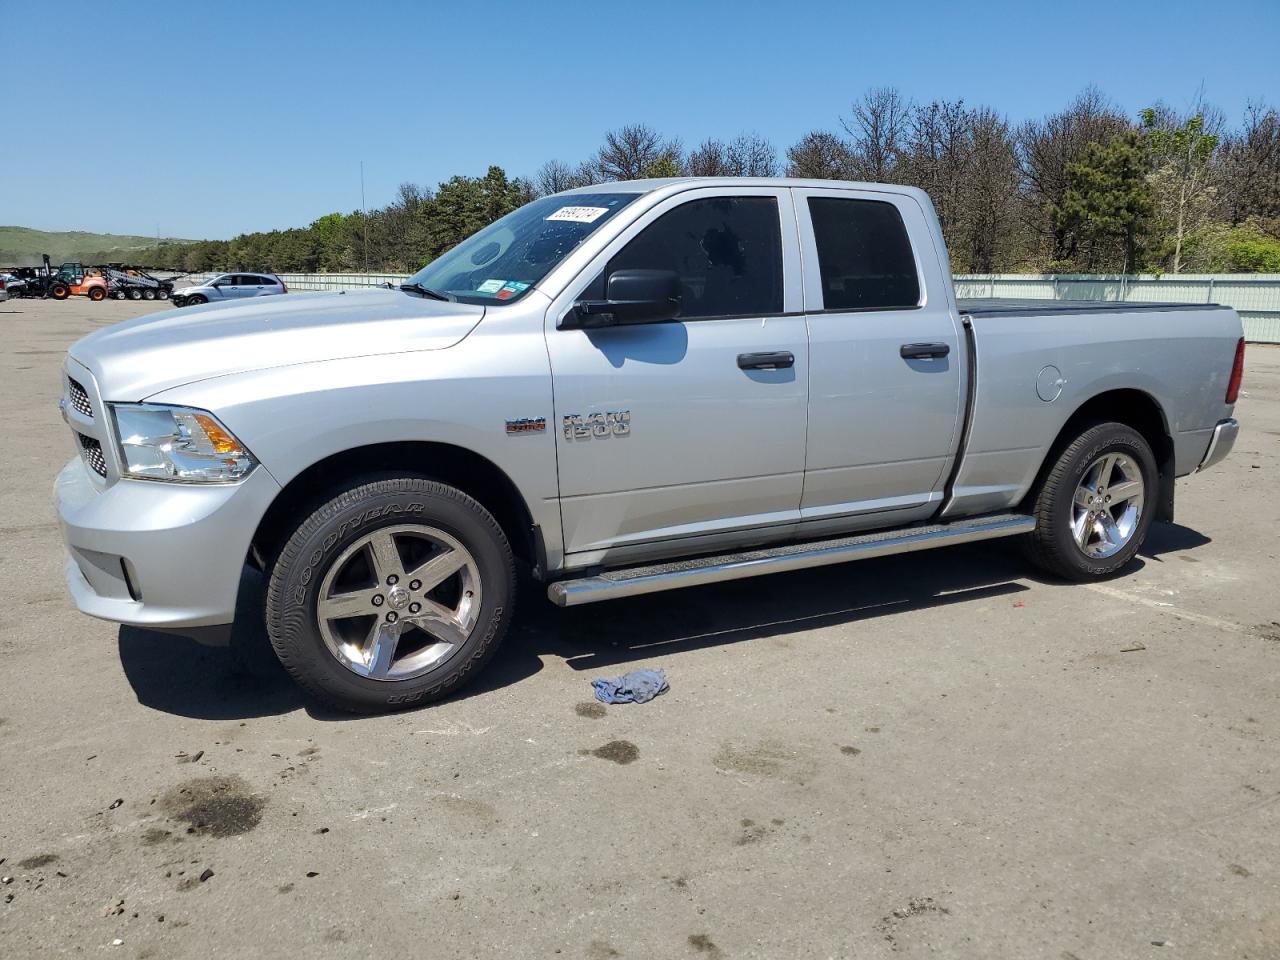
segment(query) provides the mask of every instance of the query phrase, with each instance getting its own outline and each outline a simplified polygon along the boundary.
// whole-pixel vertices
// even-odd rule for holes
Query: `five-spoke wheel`
[[[316,614],[319,628],[331,653],[345,666],[361,676],[382,680],[407,680],[431,670],[458,651],[475,626],[482,601],[482,581],[476,561],[458,540],[437,528],[415,525],[397,525],[366,534],[347,547],[330,567],[319,589]]]
[[[353,484],[323,505],[295,529],[269,565],[266,617],[269,639],[283,665],[304,687],[335,706],[362,713],[424,703],[447,695],[480,670],[497,647],[510,621],[515,587],[513,555],[501,527],[481,504],[455,488],[429,480],[410,477]]]
[[[1158,474],[1154,456],[1145,438],[1128,425],[1111,422],[1092,425],[1062,449],[1040,482],[1033,499],[1037,528],[1026,540],[1031,559],[1042,568],[1068,579],[1083,580],[1109,576],[1130,561],[1141,547],[1153,518],[1147,502],[1148,492],[1157,490]]]

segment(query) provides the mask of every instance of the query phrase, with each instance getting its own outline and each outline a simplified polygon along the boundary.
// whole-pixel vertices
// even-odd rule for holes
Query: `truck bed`
[[[976,316],[1039,316],[1062,315],[1077,313],[1139,313],[1224,309],[1218,304],[1204,304],[1071,300],[1049,300],[1037,298],[964,298],[956,300],[961,315]]]

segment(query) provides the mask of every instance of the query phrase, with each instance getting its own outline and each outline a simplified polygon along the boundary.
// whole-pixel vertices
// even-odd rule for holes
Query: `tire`
[[[94,287],[89,289],[87,296],[92,302],[100,302],[106,299],[107,295],[106,290],[100,287]]]
[[[142,291],[142,296],[144,300],[151,301],[155,299],[155,291],[149,288]]]
[[[169,291],[162,288],[157,290],[155,296],[157,300],[168,300],[170,296]]]
[[[184,305],[200,305],[209,302],[205,296],[198,294],[194,294],[185,299]]]
[[[137,301],[142,299],[142,291],[137,288],[130,288],[127,293],[129,299]]]
[[[1158,472],[1154,456],[1148,443],[1135,429],[1117,422],[1094,424],[1061,451],[1035,493],[1033,512],[1038,525],[1025,543],[1030,560],[1045,571],[1068,580],[1080,582],[1111,577],[1129,563],[1143,545],[1156,511],[1158,496]]]
[[[69,298],[70,294],[70,289],[66,284],[60,283],[56,283],[50,286],[49,293],[54,300],[65,300]]]
[[[351,712],[375,713],[417,706],[446,697],[481,671],[503,639],[511,619],[516,594],[513,554],[503,531],[485,507],[458,489],[425,478],[403,478],[359,481],[318,508],[297,527],[268,567],[265,615],[268,637],[282,665],[304,689],[331,706]]]

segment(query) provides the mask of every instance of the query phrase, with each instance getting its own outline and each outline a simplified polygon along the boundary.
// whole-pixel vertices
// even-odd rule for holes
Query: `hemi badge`
[[[544,433],[546,429],[546,417],[510,419],[506,420],[506,433],[510,435],[534,433]]]

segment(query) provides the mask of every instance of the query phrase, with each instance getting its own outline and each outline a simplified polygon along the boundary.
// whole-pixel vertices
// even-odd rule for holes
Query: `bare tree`
[[[960,247],[958,229],[963,215],[963,201],[972,162],[969,132],[969,113],[961,100],[953,101],[936,101],[913,110],[904,139],[899,169],[901,182],[917,186],[927,191],[932,199],[949,246],[954,247],[953,259]]]
[[[564,161],[552,160],[543,164],[534,175],[533,182],[536,190],[540,196],[550,195],[577,186],[574,170]]]
[[[678,162],[681,147],[677,140],[664,141],[658,132],[643,124],[632,124],[608,132],[597,156],[597,168],[605,180],[630,180],[645,177],[650,169],[661,162],[674,160]]]
[[[1009,123],[989,108],[981,107],[968,114],[968,146],[970,157],[962,193],[960,212],[967,240],[969,272],[994,273],[1015,259],[1012,249],[1016,238],[1018,196],[1021,185],[1021,172]]]
[[[777,153],[772,143],[755,133],[742,133],[729,142],[726,153],[731,174],[735,176],[768,177],[777,176],[779,171]]]
[[[1280,219],[1280,111],[1261,103],[1251,102],[1246,109],[1242,128],[1226,136],[1219,153],[1220,179],[1223,188],[1220,193],[1221,212],[1225,219],[1234,226],[1254,217],[1271,220]]]
[[[893,182],[901,150],[901,142],[912,113],[912,107],[894,87],[872,88],[859,100],[853,104],[850,118],[841,120],[842,126],[849,137],[849,145],[854,157],[855,174],[857,178],[875,182]]]
[[[822,179],[853,179],[853,156],[847,144],[836,135],[827,131],[816,130],[807,134],[787,150],[787,175],[792,177]]]
[[[701,177],[731,176],[726,144],[717,139],[709,138],[692,150],[686,159],[686,167],[689,175]]]

